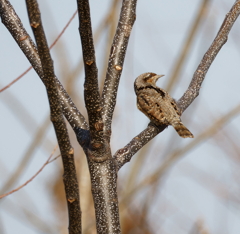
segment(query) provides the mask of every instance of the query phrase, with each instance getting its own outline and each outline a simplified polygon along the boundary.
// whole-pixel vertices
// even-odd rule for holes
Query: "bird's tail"
[[[179,135],[180,136],[184,138],[194,138],[193,134],[184,126],[182,122],[176,122],[173,124],[172,125],[175,129]]]

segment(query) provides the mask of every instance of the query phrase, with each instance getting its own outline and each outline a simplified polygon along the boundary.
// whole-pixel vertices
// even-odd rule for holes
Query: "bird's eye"
[[[156,75],[155,73],[149,73],[145,76],[144,80],[147,81]]]

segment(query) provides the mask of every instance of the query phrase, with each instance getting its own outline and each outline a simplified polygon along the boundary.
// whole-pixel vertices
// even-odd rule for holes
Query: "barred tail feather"
[[[182,122],[176,122],[173,124],[172,125],[175,129],[179,135],[180,136],[184,138],[194,138],[193,134],[184,126]]]

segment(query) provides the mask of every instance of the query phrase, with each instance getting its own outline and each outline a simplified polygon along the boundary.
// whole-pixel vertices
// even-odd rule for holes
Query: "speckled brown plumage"
[[[144,113],[155,125],[161,125],[163,124],[168,125],[172,125],[180,136],[184,138],[194,138],[193,134],[185,127],[181,121],[180,117],[180,113],[178,110],[176,103],[172,97],[164,90],[156,86],[156,81],[164,75],[157,75],[154,73],[144,73],[136,78],[134,85],[136,96],[137,94],[137,105],[138,109]]]

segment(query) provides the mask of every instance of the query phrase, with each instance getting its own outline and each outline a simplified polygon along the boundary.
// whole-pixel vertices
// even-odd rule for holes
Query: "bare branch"
[[[102,50],[106,52],[101,60],[102,61],[104,61],[102,72],[99,79],[99,88],[102,92],[104,83],[106,76],[106,70],[108,66],[109,55],[108,52],[109,51],[111,50],[112,42],[113,39],[116,32],[116,28],[118,21],[117,10],[118,12],[118,7],[120,0],[113,0],[111,4],[112,4],[108,11],[108,15],[107,16],[104,20],[101,26],[102,26],[102,28],[106,30],[107,34],[107,39],[106,39],[104,47],[102,47]],[[97,34],[97,33],[98,32],[94,33]]]
[[[0,92],[2,92],[10,87],[16,82],[20,79],[32,69],[32,66],[31,66],[20,75],[7,85],[5,86],[1,89],[0,88]]]
[[[200,88],[209,68],[214,60],[216,56],[222,47],[227,41],[228,35],[233,25],[238,17],[240,13],[240,0],[237,0],[229,12],[226,16],[217,35],[212,44],[205,54],[194,74],[191,82],[187,90],[184,94],[178,101],[177,103],[182,112],[186,110],[186,109],[194,100],[199,94]]]
[[[32,142],[26,152],[23,156],[21,161],[18,164],[18,166],[16,170],[9,176],[7,180],[2,187],[0,192],[3,193],[9,190],[14,185],[21,175],[26,169],[26,168],[29,164],[31,157],[32,159],[33,154],[39,145],[41,141],[45,136],[46,139],[46,131],[49,125],[49,116],[44,123],[40,128],[39,130],[35,135]]]
[[[116,103],[117,92],[122,71],[126,52],[129,39],[131,32],[136,16],[136,8],[137,0],[123,0],[123,2],[119,21],[116,32],[111,49],[110,55],[109,57],[108,68],[104,85],[102,96],[103,108],[102,112],[104,125],[104,129],[105,135],[108,135],[110,139],[111,132],[111,128],[112,118],[113,113]]]
[[[121,1],[119,0],[114,0],[111,6],[107,11],[108,13],[102,20],[98,25],[96,30],[93,35],[94,41],[96,46],[98,42],[99,44],[100,35],[102,35],[103,31],[107,28],[111,21],[112,17],[113,8],[116,9],[115,2]],[[74,83],[77,77],[78,76],[74,75],[68,78],[67,86],[66,90],[68,90],[68,92],[73,89]],[[73,74],[77,73],[77,72],[82,70],[84,66],[84,64],[80,59],[78,63],[80,63],[79,64],[73,73]],[[99,85],[100,88],[98,89],[101,89],[101,85]]]
[[[91,179],[92,189],[92,193],[94,202],[96,219],[97,232],[98,234],[113,233],[121,233],[119,218],[118,200],[117,191],[117,172],[115,163],[112,158],[109,141],[103,133],[102,108],[102,104],[99,89],[97,75],[97,69],[95,59],[95,55],[92,34],[90,12],[88,0],[78,0],[79,21],[80,25],[79,29],[82,43],[83,57],[85,69],[85,82],[84,86],[85,90],[84,95],[89,118],[91,141],[88,147],[84,149],[87,156]]]
[[[192,141],[188,144],[182,148],[176,150],[163,162],[159,168],[155,170],[152,174],[148,176],[143,180],[134,188],[133,188],[127,193],[125,197],[121,202],[126,202],[126,200],[131,199],[132,195],[136,192],[138,191],[145,186],[149,185],[159,180],[175,162],[181,157],[204,141],[215,134],[226,124],[233,118],[240,114],[240,105],[237,105],[230,111],[214,122],[214,124],[200,134]]]
[[[102,133],[103,125],[102,127],[101,105],[101,101],[98,84],[98,72],[96,64],[95,55],[92,32],[89,3],[88,0],[77,0],[78,7],[79,23],[79,31],[81,39],[84,64],[85,72],[84,95],[85,100],[85,104],[88,112],[91,140],[97,143],[103,143],[102,137]]]
[[[50,46],[49,48],[50,50],[54,47],[57,42],[61,37],[64,33],[67,28],[74,18],[76,16],[77,12],[76,10],[73,15],[69,20],[65,26],[57,37],[54,41]],[[15,79],[7,85],[1,89],[0,88],[0,92],[2,92],[8,88],[20,79],[26,74],[34,67],[31,66],[20,75]]]
[[[126,163],[130,161],[133,156],[134,155],[146,144],[157,135],[164,130],[167,126],[164,125],[158,128],[156,125],[154,125],[150,122],[147,128],[135,137],[123,148],[118,150],[113,156],[116,161],[118,169],[118,170]]]
[[[210,66],[223,45],[226,43],[228,35],[234,23],[239,15],[240,11],[240,0],[237,0],[230,11],[227,15],[217,35],[212,44],[208,50],[205,54],[197,69],[189,86],[189,87],[182,97],[178,100],[177,104],[182,113],[185,111],[188,106],[192,103],[194,99],[198,96],[201,85]],[[129,162],[134,154],[140,149],[148,142],[161,132],[167,127],[165,126],[158,127],[151,124],[142,132],[137,136],[130,141],[125,147],[117,151],[114,156],[116,160],[119,169],[127,162]]]
[[[58,91],[57,80],[55,77],[53,64],[47,43],[41,20],[40,12],[38,6],[37,0],[26,0],[27,7],[29,18],[30,24],[32,28],[36,41],[38,49],[43,71],[44,76],[43,81],[46,87],[47,92],[50,106],[51,114],[51,120],[54,126],[54,127],[62,157],[64,170],[63,180],[64,182],[67,202],[68,206],[69,220],[69,234],[81,234],[81,216],[80,203],[78,183],[74,161],[74,150],[71,145],[68,133],[66,124],[63,117],[62,108],[60,101],[60,96]]]
[[[44,76],[43,71],[40,59],[36,47],[34,43],[23,26],[21,21],[15,11],[11,5],[8,0],[0,0],[0,13],[2,22],[6,27],[9,31],[23,52],[26,56],[33,67],[43,82]],[[61,104],[63,108],[63,113],[66,118],[74,130],[79,137],[79,131],[85,132],[87,131],[83,131],[88,129],[88,125],[84,118],[79,111],[57,78],[55,78],[57,83],[58,88],[61,99]],[[81,140],[78,136],[78,139],[81,143]]]
[[[18,191],[22,188],[26,186],[28,184],[43,170],[46,165],[55,160],[59,157],[61,156],[59,155],[55,157],[55,158],[50,161],[50,160],[52,157],[54,153],[57,148],[57,146],[56,146],[51,154],[47,160],[39,170],[28,180],[23,184],[15,189],[11,190],[11,191],[0,196],[0,200],[1,199],[13,193]]]

